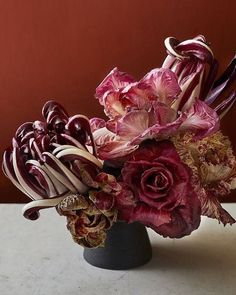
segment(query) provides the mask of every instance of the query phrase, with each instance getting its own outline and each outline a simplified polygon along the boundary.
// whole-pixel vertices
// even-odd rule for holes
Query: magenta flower
[[[110,120],[106,122],[101,120],[93,120],[93,126],[94,136],[98,149],[98,153],[100,158],[104,159],[121,157],[131,152],[137,148],[140,143],[147,139],[153,139],[161,140],[174,135],[178,132],[191,132],[196,133],[198,137],[213,133],[219,129],[219,119],[215,111],[209,107],[203,102],[196,100],[191,107],[191,108],[184,112],[178,112],[172,107],[178,99],[180,90],[174,74],[166,70],[160,69],[151,72],[140,82],[143,88],[139,87],[138,93],[136,86],[130,86],[129,91],[123,90],[114,94],[109,93],[109,97],[113,96],[113,104],[105,104],[106,113],[110,113]],[[120,107],[118,111],[118,103]]]
[[[191,132],[195,139],[200,139],[215,133],[220,128],[219,118],[225,115],[235,101],[235,92],[231,93],[227,98],[214,109],[210,107],[232,82],[236,75],[235,64],[235,58],[231,63],[223,75],[215,82],[216,70],[216,62],[210,49],[202,35],[180,43],[175,38],[167,38],[165,42],[168,54],[161,68],[152,70],[142,79],[138,82],[128,74],[120,72],[115,68],[96,89],[96,96],[104,107],[105,112],[109,118],[107,122],[101,120],[93,125],[94,136],[98,147],[98,154],[101,159],[107,159],[123,157],[138,148],[139,144],[145,140],[150,139],[160,140],[180,134]]]

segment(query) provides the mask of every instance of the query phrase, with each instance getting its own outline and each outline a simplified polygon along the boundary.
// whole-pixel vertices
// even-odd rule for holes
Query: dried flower
[[[173,139],[176,147],[181,158],[193,171],[193,186],[200,200],[202,214],[212,218],[216,218],[224,224],[230,223],[231,224],[235,222],[228,212],[223,209],[218,198],[228,195],[231,190],[236,188],[236,160],[233,154],[229,139],[220,132],[218,132],[213,135],[193,143],[191,134],[189,134],[184,137],[178,137]]]

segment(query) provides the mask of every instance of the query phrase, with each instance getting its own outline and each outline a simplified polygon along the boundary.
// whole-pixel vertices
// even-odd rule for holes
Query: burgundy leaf
[[[205,102],[210,105],[229,87],[236,78],[236,56],[234,56],[230,63],[223,74],[214,82],[212,89],[206,99]]]

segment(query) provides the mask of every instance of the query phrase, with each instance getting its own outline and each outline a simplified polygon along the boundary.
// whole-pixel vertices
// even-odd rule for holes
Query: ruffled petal
[[[132,140],[132,144],[139,144],[145,140],[150,139],[154,139],[161,140],[169,138],[171,136],[172,136],[177,133],[180,127],[184,120],[184,115],[173,122],[162,126],[158,124],[156,124],[149,128],[144,131],[143,133]]]
[[[150,227],[155,230],[156,229],[160,226],[171,221],[171,216],[170,212],[165,211],[161,211],[155,208],[149,206],[143,203],[139,203],[136,207],[131,208],[127,207],[120,209],[118,213],[118,218],[124,220],[129,223],[135,222],[139,222],[145,225]]]
[[[220,202],[217,197],[216,198],[213,194],[207,193],[203,188],[199,194],[199,197],[201,204],[202,215],[215,219],[219,220],[218,221],[223,223],[224,225],[229,224],[231,225],[236,222],[236,220],[224,209],[220,203]]]
[[[122,119],[117,122],[117,135],[121,137],[123,141],[124,140],[131,139],[141,134],[148,128],[149,122],[149,116],[146,110],[137,110],[126,114]]]
[[[138,145],[130,145],[130,143],[129,142],[116,139],[113,141],[111,141],[104,144],[102,146],[98,147],[98,154],[101,160],[107,160],[123,157],[131,153],[138,148]]]
[[[100,118],[95,117],[91,119],[90,120],[91,131],[93,132],[96,131],[98,129],[100,129],[106,126],[106,124],[105,120]]]
[[[159,68],[155,69],[154,69],[147,74],[141,81],[141,82],[146,84],[151,87],[153,94],[153,96],[157,97],[157,100],[166,104],[169,105],[177,98],[181,91],[180,87],[178,83],[177,77],[171,70],[162,68],[158,69]]]
[[[220,126],[220,121],[218,116],[214,110],[210,108],[207,104],[199,100],[197,100],[188,112],[186,112],[187,119],[185,120],[181,126],[180,131],[191,131],[195,133],[194,139],[200,139],[210,135],[218,131]]]
[[[116,68],[114,68],[105,78],[101,83],[96,89],[96,93],[95,95],[96,97],[99,101],[101,105],[104,105],[104,99],[108,93],[118,91],[126,86],[130,83],[135,82],[134,78],[131,76],[125,73],[120,71]]]
[[[93,132],[94,141],[95,141],[97,147],[103,146],[104,145],[108,142],[114,141],[116,134],[110,131],[105,127],[102,128],[98,129],[97,130]]]
[[[104,99],[104,111],[107,116],[112,119],[118,117],[120,117],[126,113],[125,106],[124,106],[121,101],[121,96],[119,92],[110,92]]]

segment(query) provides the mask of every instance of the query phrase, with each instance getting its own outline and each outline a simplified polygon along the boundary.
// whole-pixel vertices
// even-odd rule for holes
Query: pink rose
[[[191,171],[188,166],[181,162],[180,158],[173,144],[169,141],[162,141],[160,142],[150,141],[141,145],[139,149],[132,153],[126,162],[121,172],[124,192],[120,194],[120,200],[118,205],[120,218],[130,222],[139,221],[155,230],[158,233],[166,237],[177,238],[190,234],[193,230],[197,229],[200,223],[200,203],[191,185]],[[126,200],[124,195],[131,200]],[[134,198],[133,202],[130,201]]]

